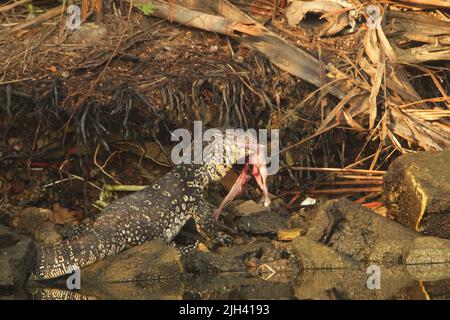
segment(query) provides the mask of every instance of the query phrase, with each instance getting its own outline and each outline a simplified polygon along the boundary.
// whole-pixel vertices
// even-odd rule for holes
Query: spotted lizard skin
[[[154,239],[162,239],[168,243],[173,240],[187,221],[192,218],[200,235],[208,240],[226,244],[231,243],[231,238],[226,234],[217,230],[213,214],[215,209],[204,199],[203,190],[211,183],[219,181],[231,169],[237,158],[237,152],[225,153],[228,158],[220,163],[211,162],[200,165],[177,165],[169,172],[157,180],[154,184],[134,193],[119,199],[108,205],[90,229],[75,239],[48,246],[38,247],[38,259],[32,275],[32,279],[51,279],[71,273],[71,266],[84,267],[108,256],[121,252],[127,247],[139,245]]]

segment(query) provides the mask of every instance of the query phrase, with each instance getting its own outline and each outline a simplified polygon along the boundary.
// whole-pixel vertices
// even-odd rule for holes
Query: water
[[[264,280],[257,276],[240,272],[203,276],[193,276],[182,279],[172,279],[157,281],[129,282],[94,284],[81,282],[81,290],[73,291],[65,290],[65,282],[52,282],[44,284],[31,283],[24,292],[12,294],[3,298],[36,299],[176,299],[218,299],[222,300],[235,299],[313,299],[328,300],[357,299],[370,299],[383,300],[387,299],[416,300],[450,299],[450,264],[437,264],[433,265],[399,266],[395,267],[380,267],[379,290],[375,278],[369,278],[373,273],[368,274],[366,268],[356,269],[322,270],[305,270],[297,274],[288,273],[276,273],[269,280]]]

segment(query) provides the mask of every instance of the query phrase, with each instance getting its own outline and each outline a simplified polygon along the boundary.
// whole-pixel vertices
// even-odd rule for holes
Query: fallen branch
[[[289,169],[296,171],[307,171],[328,172],[339,172],[346,173],[344,172],[356,173],[360,173],[373,174],[382,175],[386,172],[385,171],[371,170],[358,169],[342,168],[323,168],[303,167],[289,167]]]
[[[439,7],[444,8],[450,8],[450,3],[449,1],[441,0],[398,0],[396,1],[403,2],[417,4],[427,6]]]
[[[373,192],[381,192],[383,188],[379,187],[367,187],[365,188],[352,188],[332,189],[325,189],[317,190],[315,189],[306,191],[305,193],[308,194],[314,195],[323,194],[321,195],[330,194],[343,194],[352,193]]]
[[[398,58],[399,62],[404,63],[414,64],[427,62],[432,61],[446,60],[450,60],[450,46],[444,46],[432,44],[428,44],[430,45],[425,45],[405,50],[401,50],[398,54]]]
[[[23,29],[46,21],[61,14],[64,10],[64,5],[62,5],[51,9],[40,15],[30,20],[15,26],[5,32],[0,34],[1,36],[5,36]]]
[[[8,11],[22,5],[30,3],[33,0],[18,0],[20,1],[16,1],[9,4],[0,6],[0,13]]]
[[[318,87],[332,80],[327,78],[321,80],[319,62],[313,57],[290,43],[245,14],[226,0],[211,1],[207,3],[203,1],[188,1],[190,7],[214,10],[215,15],[194,10],[172,3],[168,3],[165,1],[143,0],[138,0],[136,4],[151,4],[155,9],[154,15],[158,17],[167,19],[184,25],[222,34],[229,36],[239,41],[245,46],[251,49],[259,52],[266,56],[271,62],[279,68],[312,84]],[[341,91],[336,88],[331,87],[328,92],[341,99],[344,95]]]

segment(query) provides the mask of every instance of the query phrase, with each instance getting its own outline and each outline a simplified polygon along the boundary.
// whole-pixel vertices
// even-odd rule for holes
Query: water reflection
[[[425,299],[450,299],[450,264],[438,264],[436,265],[423,265],[388,267],[381,267],[380,289],[368,289],[367,285],[368,275],[365,268],[357,269],[321,270],[306,270],[296,275],[289,273],[278,273],[267,281],[246,273],[226,273],[215,275],[186,277],[185,279],[168,279],[160,281],[153,281],[110,283],[82,283],[82,289],[76,292],[65,290],[63,282],[39,283],[30,283],[25,293],[9,297],[22,299],[25,297],[35,299],[224,299],[324,299],[328,300],[355,299]]]

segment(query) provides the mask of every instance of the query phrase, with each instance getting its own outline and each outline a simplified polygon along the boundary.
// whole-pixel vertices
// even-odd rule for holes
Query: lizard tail
[[[50,279],[73,273],[76,268],[80,268],[89,265],[110,255],[114,254],[123,250],[126,244],[124,240],[120,235],[115,236],[107,235],[93,230],[83,235],[76,239],[58,243],[53,245],[38,247],[37,263],[30,278],[37,280],[42,279]]]

